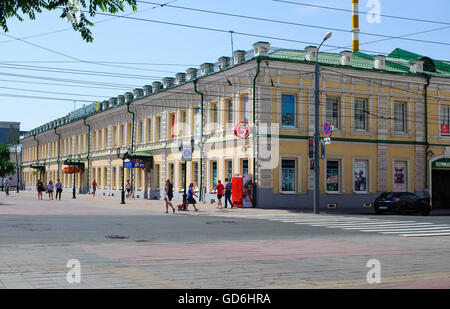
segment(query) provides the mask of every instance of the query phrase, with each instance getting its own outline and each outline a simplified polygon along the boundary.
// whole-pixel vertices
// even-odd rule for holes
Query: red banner
[[[78,168],[71,166],[69,167],[65,167],[64,170],[64,174],[72,174],[77,173],[79,172]]]

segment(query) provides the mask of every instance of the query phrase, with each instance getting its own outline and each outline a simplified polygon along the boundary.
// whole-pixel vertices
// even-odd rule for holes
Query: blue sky
[[[20,121],[22,130],[28,130],[65,115],[74,109],[73,100],[79,100],[74,104],[79,107],[88,102],[101,101],[127,92],[167,76],[173,77],[177,72],[183,72],[193,65],[198,66],[205,62],[216,62],[219,56],[231,56],[230,34],[111,17],[97,16],[93,21],[97,23],[93,30],[94,43],[85,43],[79,34],[69,30],[27,39],[30,43],[87,61],[96,62],[112,62],[130,68],[119,68],[112,65],[100,65],[77,62],[67,57],[0,35],[0,96],[1,112],[0,121]],[[130,16],[269,36],[308,42],[320,42],[327,30],[241,19],[202,13],[138,3],[138,12]],[[351,13],[300,6],[268,0],[233,0],[223,1],[201,0],[176,0],[172,5],[219,11],[313,25],[351,30]],[[363,14],[360,18],[361,32],[398,36],[447,27],[443,29],[409,37],[416,39],[449,43],[450,25],[400,20],[382,17],[380,23],[369,23]],[[415,0],[380,0],[382,14],[449,22],[450,2],[445,0],[430,0],[426,2]],[[438,59],[450,60],[450,46],[394,39],[372,44],[363,44],[380,38],[361,34],[361,50],[367,50],[374,54],[387,53],[398,47]],[[71,28],[67,22],[59,18],[60,12],[46,13],[37,16],[37,20],[20,22],[14,19],[9,19],[10,36],[22,38]],[[301,49],[310,44],[304,44],[246,36],[234,35],[234,49],[250,50],[254,42],[261,40],[268,41],[275,47]],[[290,0],[292,1],[339,8],[351,9],[351,0]],[[352,37],[350,33],[333,31],[329,44],[344,47],[339,50],[350,49]],[[143,76],[139,78],[109,77],[94,75],[78,74],[75,70]],[[68,100],[47,100],[32,98],[17,98],[4,95],[16,95],[60,98]],[[110,83],[118,85],[110,89],[95,88],[94,83]],[[77,80],[90,83],[85,85],[52,80],[47,78]],[[360,11],[369,11],[368,0],[360,0]],[[49,69],[62,69],[68,73],[43,72],[42,67]],[[29,75],[46,79],[30,79]],[[165,3],[170,0],[155,1]],[[179,64],[175,65],[159,65],[155,64]],[[324,51],[332,48],[324,47]]]

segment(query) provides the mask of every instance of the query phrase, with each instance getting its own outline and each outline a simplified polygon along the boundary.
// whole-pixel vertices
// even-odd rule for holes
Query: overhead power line
[[[349,9],[345,9],[339,8],[320,5],[316,5],[312,4],[297,2],[282,0],[273,0],[271,1],[296,5],[316,8],[323,9],[353,13],[353,11]],[[389,18],[396,19],[411,21],[429,23],[445,25],[450,25],[450,22],[447,22],[434,20],[415,18],[411,17],[399,16],[383,14],[380,14],[380,16]],[[370,15],[373,13],[360,11],[358,13],[362,15]]]
[[[343,29],[323,26],[313,25],[272,19],[252,16],[241,15],[224,12],[215,11],[195,8],[186,7],[184,6],[166,5],[167,7],[204,13],[238,18],[245,19],[267,22],[289,25],[297,26],[306,27],[317,29],[321,29],[329,31],[335,31],[339,32],[352,33],[352,30]],[[379,34],[360,31],[359,34],[363,35],[379,37],[393,39],[406,40],[410,41],[423,43],[443,45],[450,46],[450,43],[424,40],[408,38],[403,36],[395,36]],[[155,2],[141,1],[136,1],[139,3],[152,4],[152,5],[156,4]]]

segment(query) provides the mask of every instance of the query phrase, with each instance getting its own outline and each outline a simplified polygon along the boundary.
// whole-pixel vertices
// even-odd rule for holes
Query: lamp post
[[[125,201],[125,186],[124,182],[125,176],[125,170],[124,163],[125,165],[125,160],[130,159],[132,156],[131,151],[129,148],[125,154],[121,155],[121,149],[119,148],[116,149],[117,157],[121,159],[122,159],[123,163],[122,168],[122,185],[121,200],[121,204],[126,204]]]
[[[314,147],[314,178],[315,182],[314,189],[314,213],[319,215],[320,201],[320,151],[320,133],[319,124],[320,100],[319,96],[320,96],[319,90],[320,86],[320,69],[318,61],[319,51],[324,42],[332,36],[332,32],[328,32],[319,46],[316,53],[315,66],[315,92],[314,90],[315,98],[315,124]]]

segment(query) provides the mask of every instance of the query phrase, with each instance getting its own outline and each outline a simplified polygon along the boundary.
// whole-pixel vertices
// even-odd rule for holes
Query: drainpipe
[[[86,122],[87,117],[85,117],[83,118],[84,122],[84,125],[88,127],[88,150],[86,160],[87,158],[88,164],[87,179],[87,183],[88,193],[90,193],[90,155],[91,137],[91,126],[88,124]]]
[[[430,84],[431,76],[426,74],[425,73],[425,77],[427,82],[424,89],[424,93],[425,111],[425,128],[426,148],[425,154],[426,164],[426,176],[425,174],[426,180],[426,187],[428,187],[430,183],[429,174],[428,155],[429,147],[430,149],[428,130],[428,88]]]
[[[54,128],[55,133],[58,137],[58,155],[57,159],[58,169],[58,177],[56,178],[60,179],[60,146],[61,134],[57,133],[57,127]]]
[[[131,114],[132,114],[132,125],[131,140],[132,138],[131,145],[131,152],[134,153],[134,139],[135,121],[135,113],[131,111],[130,110],[130,106],[131,102],[128,102],[127,105],[127,112]],[[135,191],[134,188],[134,169],[131,169],[131,183],[132,197],[134,198]]]
[[[194,87],[194,91],[201,96],[201,125],[200,132],[201,130],[200,137],[200,188],[199,201],[203,201],[203,167],[202,169],[203,163],[203,136],[204,116],[204,93],[198,91],[197,87],[198,79],[193,80]]]
[[[257,128],[256,127],[256,83],[259,76],[260,71],[261,57],[257,57],[256,62],[257,60],[257,69],[256,74],[253,81],[253,197],[252,204],[253,202],[253,207],[256,207],[256,187],[257,189],[256,180],[256,169],[257,171],[256,162],[256,149],[257,145],[256,144],[257,140],[256,133]]]

